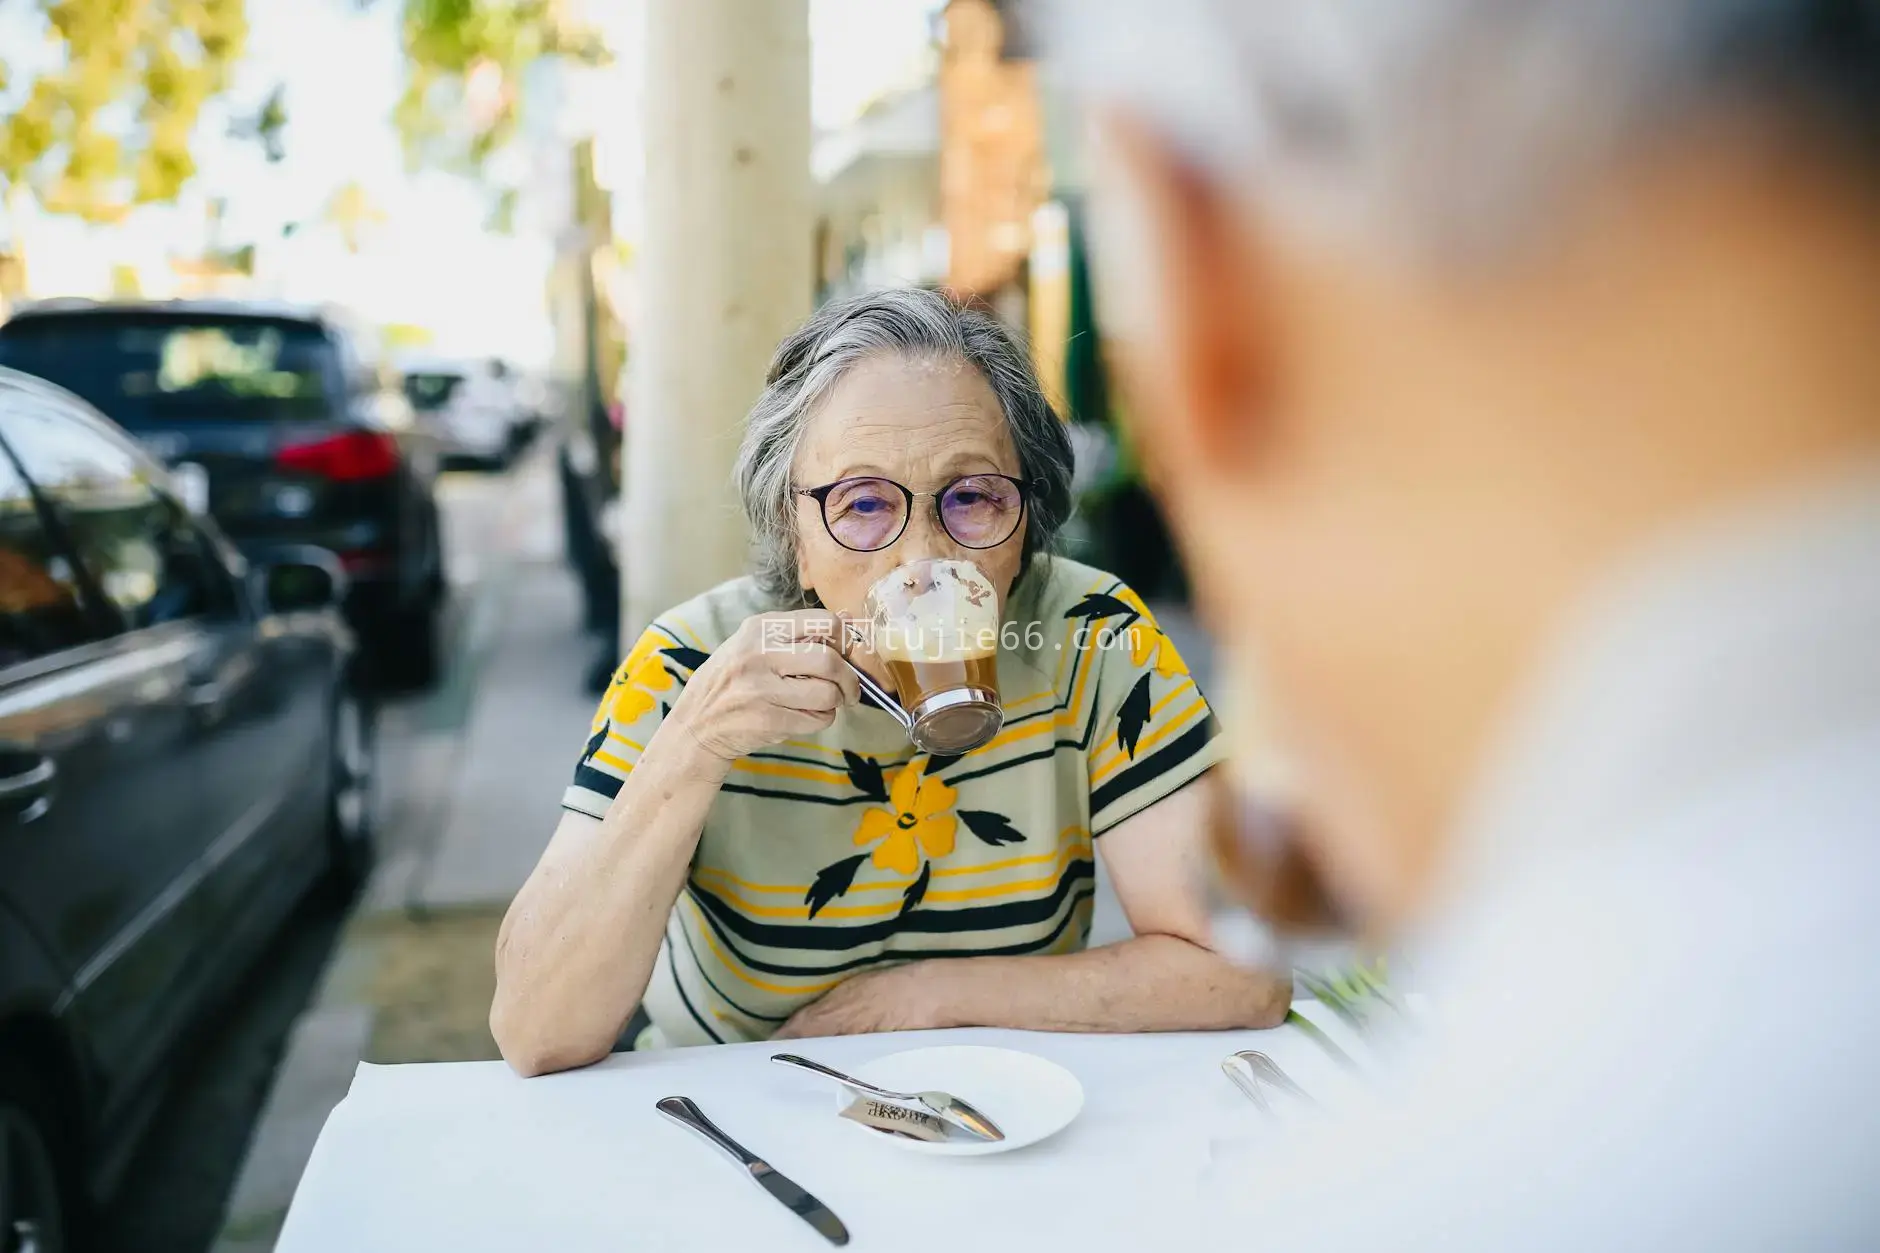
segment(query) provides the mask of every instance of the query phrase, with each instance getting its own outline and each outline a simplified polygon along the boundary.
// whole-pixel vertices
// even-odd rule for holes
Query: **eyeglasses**
[[[848,478],[816,488],[796,489],[797,494],[817,501],[828,533],[839,544],[853,551],[868,552],[882,550],[897,541],[906,528],[916,497],[932,497],[939,526],[956,542],[968,549],[990,549],[1008,540],[1021,524],[1033,485],[1003,474],[978,474],[959,477],[935,492],[916,492],[893,480],[876,477]]]

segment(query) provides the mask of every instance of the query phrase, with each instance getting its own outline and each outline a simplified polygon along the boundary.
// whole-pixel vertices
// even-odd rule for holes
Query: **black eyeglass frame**
[[[889,548],[903,536],[913,515],[915,500],[920,497],[932,498],[935,520],[945,534],[966,549],[984,551],[995,548],[1011,539],[1023,526],[1034,494],[1043,490],[1044,483],[1034,480],[1025,480],[1001,473],[988,472],[959,475],[932,492],[917,492],[895,480],[878,475],[854,475],[814,488],[794,488],[793,494],[814,500],[830,538],[849,551],[878,552]],[[841,540],[827,515],[827,497],[838,488],[855,482],[879,482],[898,489],[904,497],[904,510],[901,524],[892,537],[872,548],[857,548]],[[987,478],[1001,479],[1013,485],[1019,496],[1020,506],[1012,529],[995,542],[988,544],[971,544],[954,534],[947,525],[940,502],[947,492],[962,482]]]

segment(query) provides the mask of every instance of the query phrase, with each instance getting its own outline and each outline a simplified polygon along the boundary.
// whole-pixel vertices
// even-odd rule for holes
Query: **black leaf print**
[[[821,909],[834,899],[845,894],[851,887],[857,871],[869,854],[863,853],[839,861],[822,869],[806,893],[805,902],[808,906],[808,917],[813,919]]]
[[[671,705],[667,702],[661,701],[661,715],[662,719],[670,716],[671,710]]]
[[[1126,603],[1110,595],[1097,593],[1088,595],[1064,614],[1066,618],[1083,618],[1090,621],[1095,621],[1121,615],[1137,616],[1136,611]]]
[[[683,673],[676,676],[682,682],[709,659],[709,654],[696,649],[682,646],[675,646],[659,650],[661,654],[675,662],[683,669]]]
[[[1151,703],[1150,692],[1150,674],[1144,673],[1124,701],[1119,712],[1117,738],[1129,758],[1133,760],[1140,735],[1150,718]]]
[[[937,777],[939,773],[955,764],[960,760],[961,754],[935,755],[928,758],[923,771],[925,777]]]
[[[919,876],[904,892],[904,904],[900,913],[904,915],[915,907],[923,900],[929,885],[931,873],[931,862],[923,862]]]
[[[887,802],[889,798],[881,767],[875,760],[845,749],[844,756],[850,781],[861,793],[873,800]]]
[[[1007,818],[996,812],[972,810],[959,810],[958,816],[978,839],[988,845],[996,847],[1023,842],[1026,837],[1011,825]]]
[[[601,727],[597,729],[587,742],[581,760],[583,764],[588,763],[599,749],[605,744],[608,734],[609,728],[606,722]]]

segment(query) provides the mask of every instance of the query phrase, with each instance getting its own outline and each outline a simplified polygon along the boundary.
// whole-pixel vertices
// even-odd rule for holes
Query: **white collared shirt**
[[[1292,1250],[1857,1250],[1880,1250],[1880,728],[1880,473],[1743,515],[1663,547],[1615,581],[1570,634],[1492,763],[1458,834],[1440,921],[1414,944],[1411,964],[1439,1009],[1440,1026],[1408,1048],[1363,1110],[1320,1127],[1249,1177],[1243,1194],[1208,1227],[1241,1247]]]

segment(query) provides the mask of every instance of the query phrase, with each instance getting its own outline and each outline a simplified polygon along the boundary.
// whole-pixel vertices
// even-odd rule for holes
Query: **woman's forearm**
[[[945,1025],[1081,1032],[1141,1032],[1272,1027],[1284,1019],[1292,997],[1290,977],[1240,968],[1205,948],[1171,935],[1144,935],[1072,955],[939,959],[930,963]]]
[[[559,834],[508,910],[499,934],[496,957],[497,986],[490,1027],[503,1056],[520,1074],[533,1075],[588,1064],[609,1053],[648,984],[671,909],[681,889],[705,818],[724,778],[724,763],[702,751],[681,727],[668,724],[653,736],[598,828],[584,824],[572,840]]]

